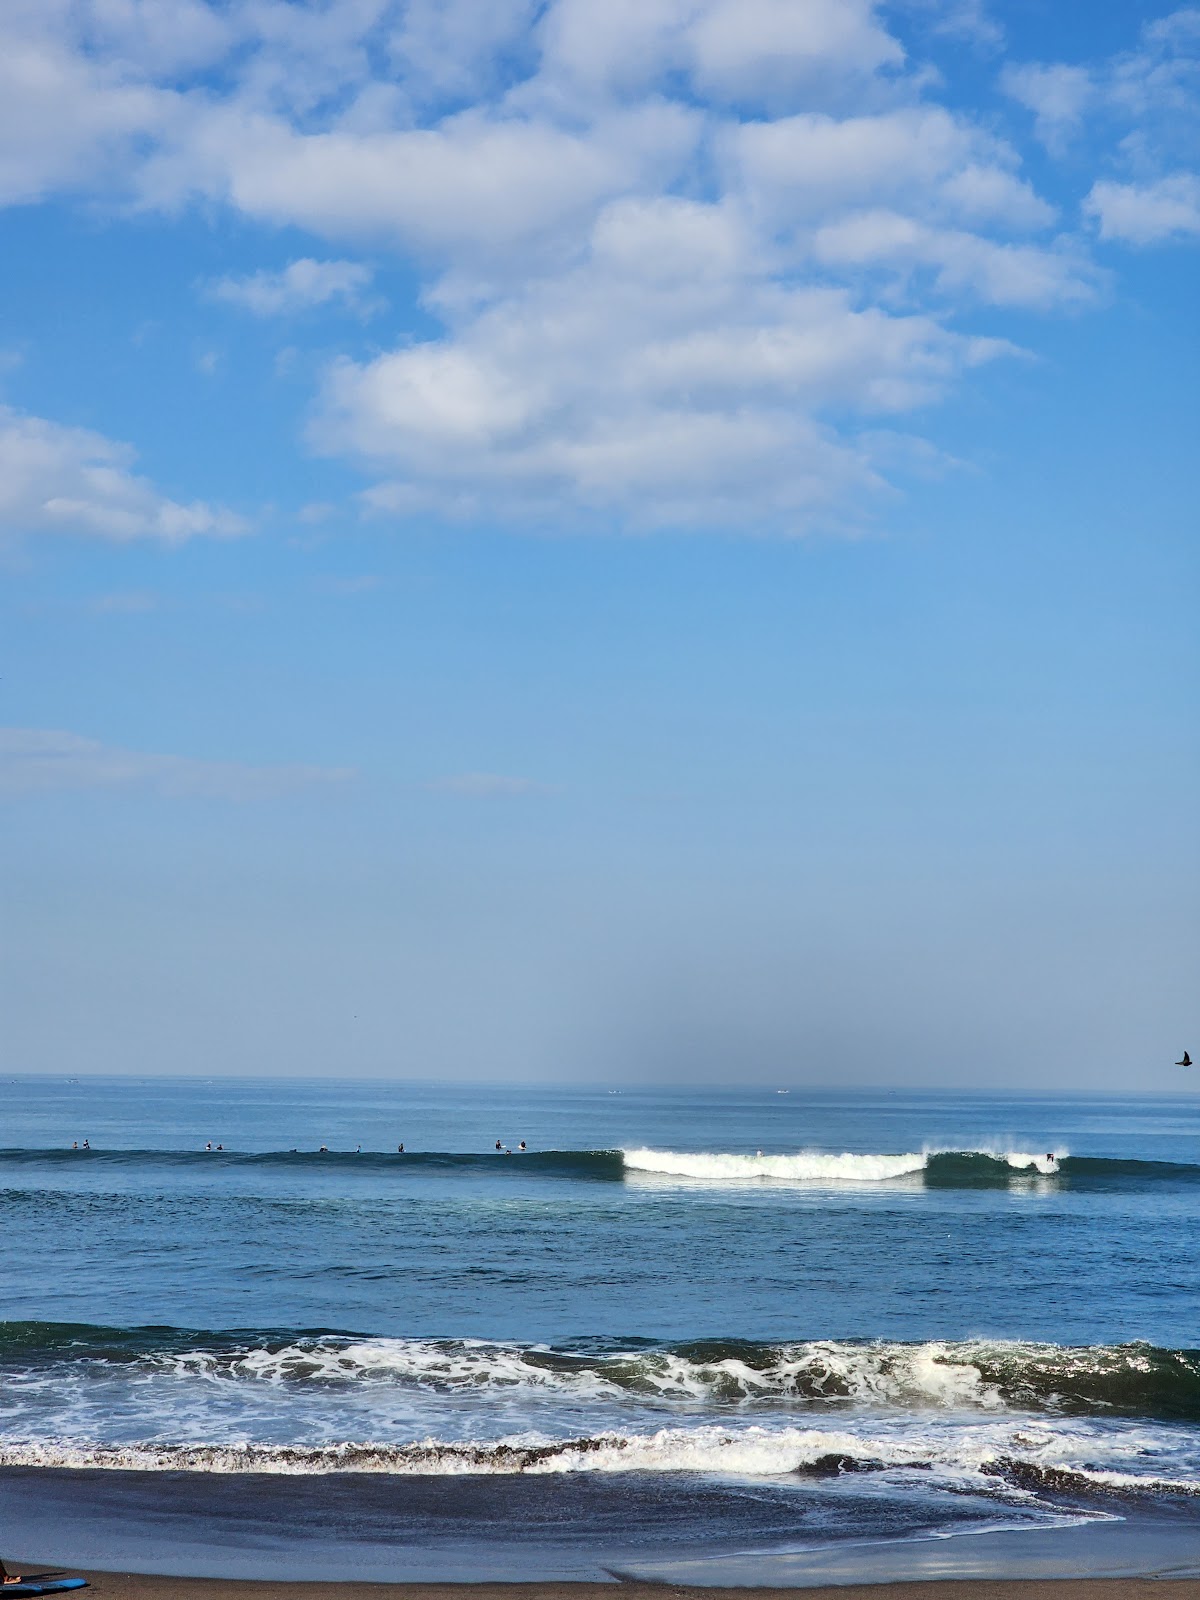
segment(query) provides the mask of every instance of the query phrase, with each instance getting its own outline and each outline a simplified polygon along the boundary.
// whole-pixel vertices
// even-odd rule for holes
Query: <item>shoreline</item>
[[[0,1469],[0,1552],[13,1573],[55,1568],[96,1575],[95,1592],[151,1600],[171,1594],[268,1600],[301,1587],[315,1596],[429,1596],[591,1600],[618,1587],[644,1594],[849,1596],[854,1590],[918,1595],[930,1585],[962,1584],[978,1600],[1013,1583],[1027,1599],[1036,1584],[1118,1584],[1181,1581],[1200,1600],[1200,1521],[1194,1505],[1157,1506],[1030,1526],[999,1522],[926,1529],[891,1538],[869,1531],[877,1506],[849,1498],[842,1507],[858,1524],[833,1540],[791,1518],[777,1526],[727,1516],[739,1500],[727,1486],[693,1485],[686,1497],[674,1482],[666,1507],[655,1500],[654,1485],[537,1478],[511,1480],[270,1477],[27,1469]]]
[[[91,1593],[106,1600],[295,1600],[298,1595],[317,1600],[609,1600],[618,1587],[624,1600],[782,1600],[1200,1600],[1200,1578],[1131,1577],[1028,1579],[948,1579],[809,1587],[704,1587],[617,1579],[607,1582],[510,1582],[450,1583],[217,1579],[73,1569],[71,1574],[87,1577]],[[32,1568],[20,1569],[29,1578],[39,1575]]]

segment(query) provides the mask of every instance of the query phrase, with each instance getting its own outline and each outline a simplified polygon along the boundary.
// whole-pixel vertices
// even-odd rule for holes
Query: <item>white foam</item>
[[[538,1362],[547,1355],[545,1347],[507,1345],[478,1340],[444,1341],[379,1337],[359,1340],[309,1340],[278,1348],[257,1347],[228,1355],[201,1350],[166,1354],[153,1358],[153,1364],[161,1370],[220,1381],[244,1379],[268,1383],[311,1382],[334,1384],[395,1383],[434,1390],[492,1387],[514,1387],[544,1389],[577,1395],[614,1389],[594,1367],[583,1363],[554,1365]]]
[[[129,1366],[83,1361],[8,1376],[10,1397],[26,1387],[40,1391],[46,1404],[57,1394],[76,1401],[86,1395],[88,1377],[114,1384],[132,1383],[126,1394],[150,1400],[149,1379],[168,1407],[176,1403],[161,1384],[192,1383],[239,1391],[251,1406],[255,1390],[313,1386],[312,1404],[319,1404],[321,1389],[361,1391],[365,1403],[383,1402],[379,1389],[441,1395],[484,1393],[576,1402],[686,1401],[777,1405],[829,1401],[911,1408],[948,1407],[993,1411],[1009,1406],[1036,1409],[1047,1380],[1059,1376],[1068,1387],[1075,1376],[1150,1370],[1150,1357],[1139,1347],[1072,1348],[1000,1341],[902,1343],[823,1340],[720,1349],[564,1352],[537,1345],[379,1337],[358,1339],[314,1338],[283,1345],[215,1351],[151,1352]],[[104,1387],[100,1403],[112,1403],[112,1388]],[[985,1368],[1005,1376],[985,1381]],[[1024,1377],[1037,1383],[1026,1395]]]
[[[1060,1157],[1052,1154],[1041,1155],[1032,1153],[1016,1151],[1006,1151],[1001,1155],[997,1155],[995,1159],[1003,1159],[1009,1167],[1019,1170],[1033,1169],[1044,1175],[1053,1175],[1060,1171]]]
[[[427,1476],[661,1473],[690,1473],[727,1478],[787,1478],[810,1471],[836,1473],[843,1461],[898,1486],[917,1468],[925,1482],[1025,1505],[1041,1504],[1037,1492],[1023,1485],[1041,1473],[1051,1489],[1057,1472],[1106,1492],[1200,1495],[1200,1459],[1163,1435],[1105,1433],[1093,1426],[1058,1423],[1054,1428],[1022,1429],[1010,1423],[914,1425],[875,1423],[833,1429],[713,1425],[662,1428],[648,1433],[615,1432],[560,1440],[528,1432],[490,1440],[445,1441],[430,1437],[401,1443],[371,1442],[271,1445],[236,1438],[221,1442],[150,1441],[126,1444],[40,1438],[0,1442],[0,1466],[279,1474],[372,1473]],[[1153,1463],[1153,1473],[1129,1469]]]
[[[726,1153],[688,1153],[641,1148],[622,1151],[624,1166],[628,1170],[710,1181],[780,1179],[795,1182],[875,1182],[895,1179],[924,1170],[927,1158],[924,1153],[886,1154],[832,1154],[810,1150],[793,1155],[750,1155]]]

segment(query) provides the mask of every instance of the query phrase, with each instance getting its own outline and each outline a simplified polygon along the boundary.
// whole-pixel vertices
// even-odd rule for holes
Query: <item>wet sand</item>
[[[76,1570],[74,1575],[87,1576],[97,1600],[250,1600],[610,1600],[618,1588],[623,1600],[766,1600],[1200,1600],[1200,1579],[1123,1578],[1066,1580],[951,1580],[795,1589],[690,1587],[636,1582],[578,1583],[567,1582],[471,1584],[317,1583],[203,1579]]]

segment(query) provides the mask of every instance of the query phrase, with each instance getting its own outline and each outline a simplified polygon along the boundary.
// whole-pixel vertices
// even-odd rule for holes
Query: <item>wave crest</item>
[[[769,1407],[842,1406],[1121,1415],[1200,1421],[1200,1350],[1169,1350],[1142,1343],[1077,1347],[998,1340],[902,1342],[817,1340],[773,1343],[733,1340],[696,1341],[670,1346],[567,1348],[477,1340],[364,1337],[320,1331],[307,1334],[205,1334],[167,1328],[115,1329],[72,1324],[0,1323],[0,1371],[10,1378],[39,1376],[49,1384],[86,1382],[88,1375],[203,1379],[217,1384],[350,1386],[393,1385],[444,1394],[474,1390],[543,1392],[585,1400],[637,1398],[666,1403]]]

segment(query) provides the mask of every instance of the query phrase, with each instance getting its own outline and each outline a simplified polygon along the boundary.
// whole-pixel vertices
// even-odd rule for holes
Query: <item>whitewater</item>
[[[716,1182],[762,1178],[805,1183],[844,1182],[851,1183],[882,1182],[925,1172],[942,1157],[955,1157],[985,1170],[989,1166],[1050,1176],[1061,1172],[1060,1162],[1066,1152],[1037,1155],[1029,1152],[984,1150],[911,1152],[903,1154],[831,1153],[809,1150],[793,1154],[676,1152],[641,1148],[621,1151],[624,1167],[630,1171]]]

